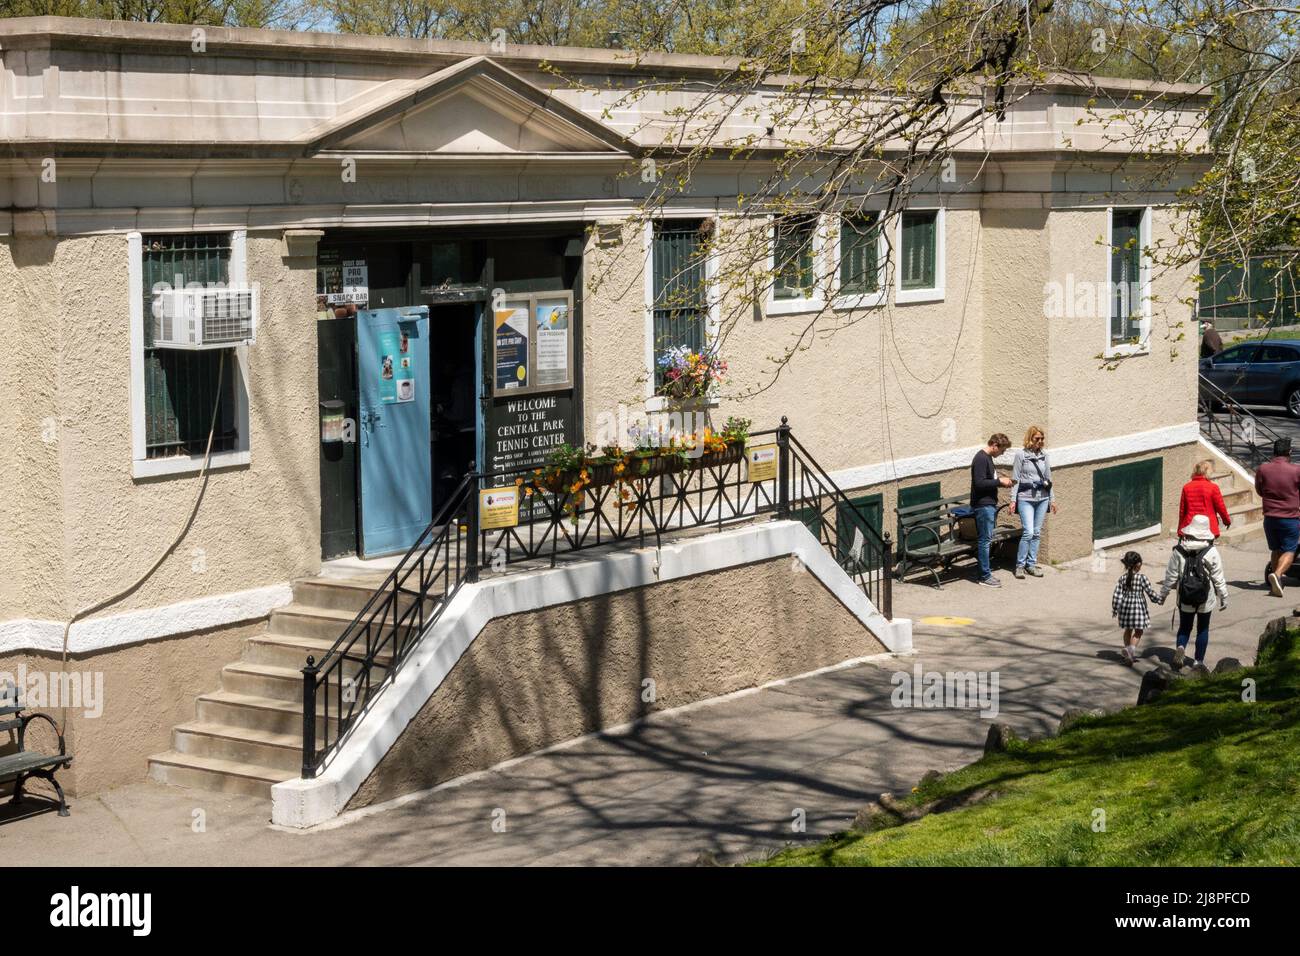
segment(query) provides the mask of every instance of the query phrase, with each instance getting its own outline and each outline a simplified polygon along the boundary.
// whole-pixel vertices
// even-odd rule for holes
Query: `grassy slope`
[[[1293,631],[1248,672],[1183,683],[1153,704],[1077,724],[1061,736],[1034,743],[1016,743],[1008,753],[992,755],[928,785],[909,798],[920,803],[981,788],[993,788],[997,799],[875,832],[839,834],[818,845],[786,851],[767,862],[771,865],[1298,865],[1300,859],[1300,632]],[[1242,679],[1248,675],[1256,680],[1257,702],[1242,703]],[[1094,808],[1105,810],[1106,832],[1092,831]]]

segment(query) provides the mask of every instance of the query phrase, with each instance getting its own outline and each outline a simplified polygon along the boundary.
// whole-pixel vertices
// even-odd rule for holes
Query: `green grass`
[[[1246,672],[1181,683],[1154,703],[1078,723],[1061,736],[1033,743],[1016,742],[1007,753],[992,755],[924,786],[902,802],[920,804],[990,787],[994,799],[879,830],[838,834],[817,845],[786,850],[764,863],[783,866],[982,865],[1300,865],[1300,631],[1292,631],[1265,651],[1258,666]],[[1242,679],[1256,680],[1256,703],[1242,702]],[[1093,832],[1094,810],[1105,810],[1105,832]]]

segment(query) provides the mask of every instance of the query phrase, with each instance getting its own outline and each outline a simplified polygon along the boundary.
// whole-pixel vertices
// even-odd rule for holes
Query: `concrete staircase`
[[[272,612],[265,631],[247,639],[241,659],[223,668],[220,689],[198,697],[195,719],[174,728],[172,750],[149,757],[150,777],[159,782],[190,788],[267,797],[273,784],[298,776],[302,766],[302,716],[303,682],[301,671],[310,653],[319,661],[384,579],[382,575],[341,578],[317,577],[294,582],[292,603]],[[386,670],[372,671],[373,682],[384,678]],[[392,660],[379,657],[378,663],[386,666]],[[323,727],[323,716],[318,719],[318,734]]]
[[[1234,544],[1263,537],[1263,518],[1262,503],[1254,489],[1253,482],[1245,479],[1233,468],[1227,466],[1221,455],[1215,455],[1216,471],[1210,477],[1220,488],[1232,522],[1231,528],[1222,529],[1221,540],[1225,543]]]

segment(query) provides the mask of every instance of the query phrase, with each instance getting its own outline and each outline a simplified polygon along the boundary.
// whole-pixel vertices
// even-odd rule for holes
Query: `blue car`
[[[1268,339],[1229,346],[1213,356],[1200,360],[1200,373],[1241,405],[1281,407],[1294,417],[1300,418],[1300,339]]]

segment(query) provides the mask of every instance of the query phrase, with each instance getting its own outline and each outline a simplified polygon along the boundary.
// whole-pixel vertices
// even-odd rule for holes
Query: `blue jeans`
[[[1211,612],[1203,612],[1185,611],[1179,608],[1179,622],[1176,640],[1176,646],[1184,648],[1188,644],[1193,621],[1196,625],[1195,660],[1204,663],[1209,639],[1209,627]]]
[[[1020,499],[1017,504],[1017,510],[1024,530],[1019,542],[1017,554],[1017,567],[1036,567],[1043,524],[1047,516],[1050,503],[1049,498],[1037,502]]]
[[[978,557],[981,580],[992,576],[990,562],[990,545],[996,519],[996,506],[981,506],[973,508],[978,534]]]

